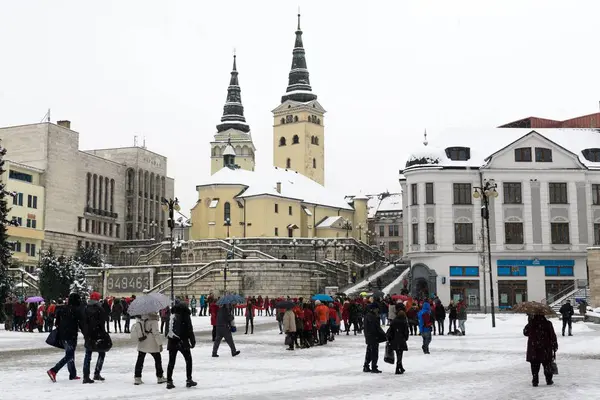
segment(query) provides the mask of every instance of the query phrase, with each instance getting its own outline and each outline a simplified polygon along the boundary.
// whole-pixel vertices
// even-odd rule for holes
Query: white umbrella
[[[129,306],[127,313],[130,315],[135,316],[149,314],[158,312],[163,309],[167,307],[171,304],[171,300],[166,296],[160,293],[151,293],[136,298]]]

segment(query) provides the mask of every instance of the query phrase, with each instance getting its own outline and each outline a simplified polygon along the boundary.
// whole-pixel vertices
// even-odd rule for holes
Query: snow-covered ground
[[[230,357],[227,345],[223,342],[219,358],[210,358],[212,343],[205,333],[199,334],[197,347],[193,350],[195,379],[200,384],[194,389],[185,389],[184,363],[180,356],[175,367],[175,389],[170,391],[155,383],[153,362],[147,358],[144,372],[145,385],[133,386],[133,368],[136,356],[134,344],[114,347],[107,355],[103,371],[106,382],[83,386],[80,381],[68,381],[66,368],[59,373],[57,383],[51,383],[44,372],[63,356],[59,351],[42,352],[35,354],[30,351],[5,353],[0,352],[0,399],[58,398],[66,400],[95,399],[236,399],[252,400],[275,399],[380,399],[397,398],[420,399],[424,397],[436,399],[600,399],[597,368],[600,357],[600,325],[577,323],[573,325],[574,337],[560,337],[560,321],[554,321],[559,338],[558,364],[560,375],[555,377],[555,386],[547,387],[543,381],[539,388],[532,388],[529,364],[525,362],[526,339],[521,333],[527,317],[521,315],[501,314],[497,316],[497,326],[492,330],[489,316],[469,315],[466,337],[434,336],[429,356],[420,351],[421,339],[412,336],[404,359],[405,375],[393,375],[394,367],[383,362],[383,345],[380,352],[380,367],[385,373],[377,375],[362,373],[365,346],[363,336],[342,335],[326,346],[287,352],[272,317],[257,317],[256,323],[263,324],[254,335],[244,335],[242,330],[233,336],[241,355],[235,358]],[[32,334],[26,340],[37,348],[42,348],[45,335]],[[80,375],[83,356],[80,348],[76,355],[76,364]],[[14,333],[0,332],[0,347],[5,348],[6,338]],[[200,330],[208,328],[206,321],[196,317],[194,321]],[[163,353],[163,363],[166,370],[166,353]],[[238,327],[244,320],[238,316]]]

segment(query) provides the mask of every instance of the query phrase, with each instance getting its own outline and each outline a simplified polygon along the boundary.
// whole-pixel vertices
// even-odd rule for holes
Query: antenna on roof
[[[143,139],[143,143],[142,148],[146,149],[146,139],[144,135]]]
[[[423,145],[426,146],[428,145],[427,137],[427,133],[425,128],[424,134],[424,138]]]
[[[47,112],[44,116],[41,121],[42,122],[46,121],[47,122],[51,122],[51,112],[50,107]]]

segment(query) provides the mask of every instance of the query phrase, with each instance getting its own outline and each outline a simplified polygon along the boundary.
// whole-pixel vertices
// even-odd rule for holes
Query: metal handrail
[[[554,299],[562,299],[564,295],[574,291],[577,289],[575,283],[574,283],[568,287],[555,295],[554,294]],[[557,300],[553,300],[551,303],[547,302],[549,297],[545,297],[547,298],[542,299],[540,303],[547,304],[555,303]]]

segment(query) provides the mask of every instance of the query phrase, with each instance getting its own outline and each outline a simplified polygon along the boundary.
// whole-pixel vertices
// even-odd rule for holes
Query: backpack
[[[140,322],[136,322],[131,330],[130,336],[132,339],[137,338],[139,342],[141,342],[147,339],[147,337],[146,333],[151,333],[145,331],[145,321],[144,323]]]
[[[182,318],[180,314],[171,314],[169,322],[169,331],[167,335],[168,339],[181,339],[182,333]]]

